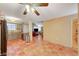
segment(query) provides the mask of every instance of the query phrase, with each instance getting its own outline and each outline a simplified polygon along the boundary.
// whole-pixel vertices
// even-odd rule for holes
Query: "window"
[[[9,23],[7,24],[8,30],[16,30],[16,24],[13,24]]]

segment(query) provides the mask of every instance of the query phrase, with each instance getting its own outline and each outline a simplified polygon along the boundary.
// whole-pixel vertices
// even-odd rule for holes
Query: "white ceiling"
[[[40,14],[40,16],[38,16],[35,14],[30,12],[26,15],[25,16],[22,14],[24,10],[24,6],[20,4],[16,3],[0,3],[0,10],[2,10],[6,16],[10,16],[22,19],[22,21],[27,22],[28,20],[37,21],[43,21],[48,20],[52,18],[64,16],[74,14],[78,13],[77,12],[77,4],[73,3],[49,3],[49,6],[47,7],[35,7],[38,11]]]

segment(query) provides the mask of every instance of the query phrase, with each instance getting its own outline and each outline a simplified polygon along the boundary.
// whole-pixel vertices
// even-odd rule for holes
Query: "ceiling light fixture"
[[[34,14],[35,9],[33,8],[31,8],[31,10]]]
[[[5,19],[9,22],[13,22],[20,21],[20,19],[18,18],[13,17],[9,16],[5,16]]]
[[[25,5],[27,12],[30,12],[30,6],[29,5]]]

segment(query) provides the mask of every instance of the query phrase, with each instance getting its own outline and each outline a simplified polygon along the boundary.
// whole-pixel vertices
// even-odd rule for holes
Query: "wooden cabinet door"
[[[1,52],[0,51],[1,55],[2,56],[6,56],[7,52],[7,42],[6,29],[6,21],[4,20],[0,20],[0,41],[1,45],[0,43],[1,49],[0,48]]]

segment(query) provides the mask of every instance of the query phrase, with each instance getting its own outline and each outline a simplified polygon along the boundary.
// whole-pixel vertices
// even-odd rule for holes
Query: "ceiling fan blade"
[[[48,6],[48,3],[38,3],[39,6]]]
[[[23,15],[26,15],[27,14],[27,10],[25,9],[23,13]]]
[[[20,3],[18,4],[25,5],[30,5],[35,7],[38,6],[48,6],[50,4],[48,3]]]
[[[35,8],[31,8],[32,12],[35,13],[38,17],[40,14]]]
[[[44,7],[48,6],[48,3],[32,3],[32,6],[37,7]]]
[[[36,10],[34,8],[34,13],[38,16],[41,14]]]

